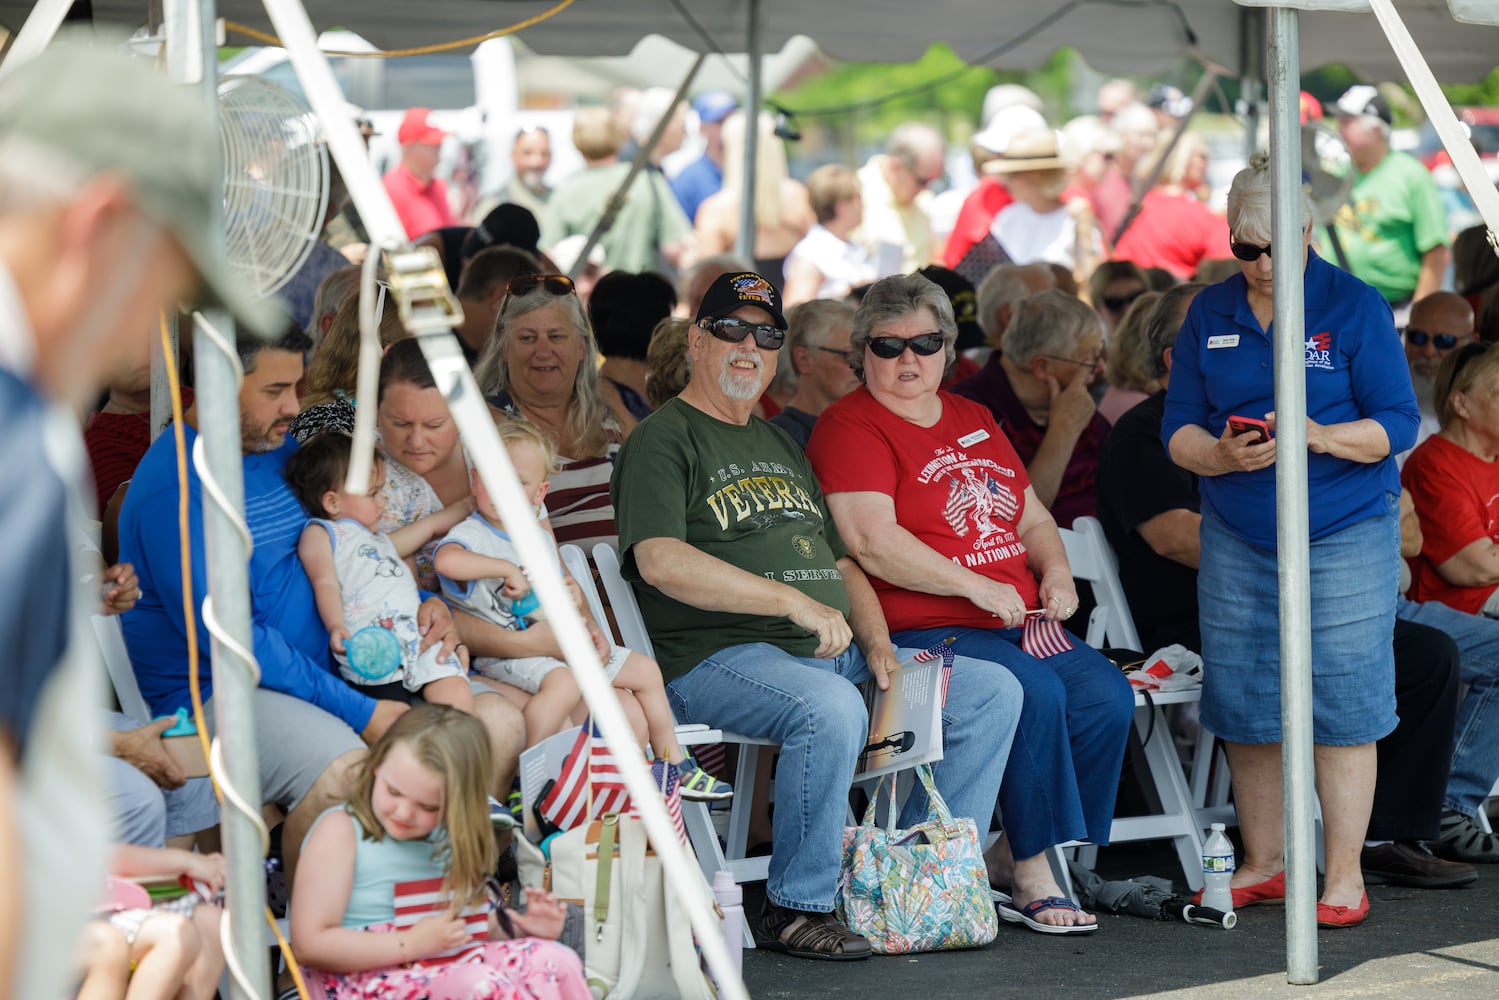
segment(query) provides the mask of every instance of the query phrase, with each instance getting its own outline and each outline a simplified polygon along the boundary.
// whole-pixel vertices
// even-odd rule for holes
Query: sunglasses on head
[[[743,342],[747,336],[753,335],[755,345],[762,350],[778,350],[784,345],[786,332],[771,324],[753,324],[737,317],[725,317],[716,319],[705,319],[699,324],[717,339],[725,342],[735,344]]]
[[[1230,243],[1230,249],[1233,256],[1241,261],[1250,262],[1257,261],[1261,255],[1271,255],[1272,249],[1270,244],[1260,245],[1235,241]]]
[[[528,294],[539,287],[551,294],[558,297],[571,294],[576,290],[573,281],[565,275],[545,275],[534,274],[519,276],[511,280],[507,287],[507,295],[516,297]]]
[[[1144,289],[1139,290],[1122,296],[1103,296],[1102,301],[1105,307],[1112,312],[1120,312],[1126,309],[1145,293]]]
[[[1432,334],[1419,329],[1407,327],[1404,332],[1407,344],[1417,347],[1425,347],[1430,341],[1438,350],[1449,350],[1457,345],[1459,337],[1449,334]]]
[[[919,356],[931,356],[944,348],[944,335],[940,332],[932,332],[909,338],[891,336],[873,337],[868,342],[868,348],[877,357],[883,359],[892,359],[900,357],[908,348]]]

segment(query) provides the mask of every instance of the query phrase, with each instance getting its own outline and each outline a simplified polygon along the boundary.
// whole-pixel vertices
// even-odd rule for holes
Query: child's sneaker
[[[491,796],[488,799],[490,822],[497,832],[505,831],[514,829],[518,824],[508,805]]]
[[[506,803],[517,825],[522,824],[524,820],[524,808],[518,778],[508,794]]]
[[[699,767],[692,757],[684,756],[683,760],[676,764],[681,797],[686,800],[697,801],[721,801],[731,798],[734,793],[731,785],[710,775]]]

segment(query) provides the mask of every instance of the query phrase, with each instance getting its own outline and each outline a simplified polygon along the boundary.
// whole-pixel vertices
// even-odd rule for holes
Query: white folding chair
[[[1111,844],[1168,838],[1173,841],[1187,883],[1194,890],[1202,885],[1201,864],[1202,837],[1194,804],[1163,707],[1200,700],[1200,689],[1152,694],[1149,703],[1141,692],[1135,695],[1136,710],[1133,746],[1143,757],[1150,788],[1162,805],[1158,815],[1115,818],[1110,829]],[[1089,645],[1140,649],[1140,642],[1118,574],[1118,562],[1096,517],[1078,517],[1072,529],[1059,528],[1074,577],[1092,583],[1097,605],[1091,614],[1086,638]]]
[[[106,666],[121,712],[125,715],[143,724],[151,721],[152,716],[139,688],[123,637],[118,617],[93,614],[91,621],[101,656]]]
[[[777,745],[765,739],[718,730],[718,742],[737,745],[739,749],[734,788],[723,844],[706,803],[683,801],[683,818],[705,878],[710,882],[718,870],[728,871],[737,882],[764,881],[768,876],[769,857],[746,857],[754,789],[758,770],[759,747]],[[619,630],[621,643],[632,650],[655,656],[632,588],[622,577],[620,556],[616,546],[601,542],[593,548],[594,561]],[[753,940],[746,926],[745,947],[754,948]]]

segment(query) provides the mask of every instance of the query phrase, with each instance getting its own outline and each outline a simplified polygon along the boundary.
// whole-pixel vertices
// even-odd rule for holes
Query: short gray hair
[[[1018,304],[1004,337],[1004,357],[1022,368],[1036,357],[1047,354],[1065,356],[1073,350],[1084,335],[1102,332],[1101,320],[1093,309],[1074,296],[1056,289],[1052,289],[1030,296]]]
[[[1046,263],[1026,264],[1003,264],[991,269],[980,283],[975,293],[975,305],[978,323],[988,339],[992,342],[1005,332],[994,328],[998,311],[1004,306],[1013,307],[1032,293],[1027,277],[1044,274],[1054,287],[1055,279]]]
[[[783,353],[791,357],[796,347],[815,349],[825,346],[832,330],[840,325],[852,328],[855,312],[854,306],[846,301],[829,299],[816,299],[797,305],[787,315],[788,324],[787,337]]]
[[[1166,350],[1172,348],[1179,334],[1185,308],[1189,305],[1191,299],[1208,286],[1197,282],[1187,282],[1173,287],[1161,293],[1145,322],[1144,333],[1148,359],[1157,378],[1168,370],[1163,360]]]
[[[878,281],[868,289],[854,314],[848,364],[861,383],[865,380],[864,351],[878,326],[899,320],[924,308],[931,310],[943,335],[945,364],[949,369],[956,358],[957,327],[950,299],[940,286],[919,274],[889,276]]]
[[[1270,160],[1268,153],[1261,151],[1250,156],[1249,165],[1235,175],[1227,199],[1227,219],[1232,237],[1237,240],[1251,243],[1268,244],[1272,237],[1272,194]],[[1311,224],[1313,212],[1310,196],[1302,185],[1302,217],[1303,229]]]
[[[913,169],[923,155],[933,152],[940,154],[945,148],[945,139],[939,131],[930,125],[918,122],[906,122],[896,127],[891,133],[885,147],[885,154],[899,160],[907,167]]]

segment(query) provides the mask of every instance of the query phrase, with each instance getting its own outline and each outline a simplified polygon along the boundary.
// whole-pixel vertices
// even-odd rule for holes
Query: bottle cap
[[[1210,830],[1217,832],[1224,832],[1225,828],[1225,824],[1220,822],[1215,822],[1210,825]]]
[[[712,889],[715,897],[720,903],[737,904],[742,902],[742,888],[735,880],[733,874],[725,869],[715,872],[712,884]]]

